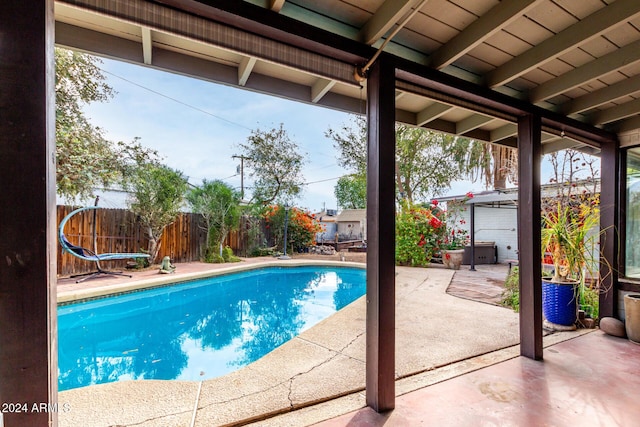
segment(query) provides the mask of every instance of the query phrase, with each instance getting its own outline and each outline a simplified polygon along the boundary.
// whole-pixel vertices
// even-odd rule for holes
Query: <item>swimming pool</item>
[[[198,380],[213,378],[233,371],[254,361],[365,294],[366,274],[365,269],[311,266],[307,267],[271,267],[220,276],[58,307],[59,375],[59,390],[65,390],[95,384],[133,379]]]

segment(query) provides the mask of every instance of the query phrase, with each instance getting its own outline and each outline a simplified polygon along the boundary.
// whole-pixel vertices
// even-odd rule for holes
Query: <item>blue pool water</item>
[[[59,390],[65,390],[95,384],[131,379],[198,380],[213,378],[231,372],[256,360],[353,301],[365,293],[366,278],[364,269],[326,267],[297,267],[293,268],[268,268],[220,276],[159,288],[58,307],[59,363]]]

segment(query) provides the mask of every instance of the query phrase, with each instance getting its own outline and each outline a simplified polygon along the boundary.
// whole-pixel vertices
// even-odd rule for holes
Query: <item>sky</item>
[[[244,143],[253,129],[269,130],[283,125],[291,140],[297,143],[308,161],[303,170],[306,185],[296,205],[314,211],[338,208],[333,189],[339,177],[349,172],[337,165],[337,151],[325,133],[329,128],[337,129],[350,121],[349,114],[318,106],[314,106],[157,70],[150,68],[102,58],[100,66],[116,94],[109,102],[92,104],[84,108],[91,122],[104,130],[106,138],[115,141],[131,141],[137,136],[143,146],[157,150],[166,165],[183,172],[195,186],[204,180],[220,179],[239,190],[241,181],[237,171],[240,161],[231,156],[241,154],[239,144]],[[454,182],[448,196],[482,191],[482,183]],[[245,195],[252,183],[245,168]]]

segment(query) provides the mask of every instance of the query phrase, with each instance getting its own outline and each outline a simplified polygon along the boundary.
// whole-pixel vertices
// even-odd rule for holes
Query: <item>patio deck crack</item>
[[[291,409],[297,408],[291,396],[293,392],[293,384],[295,380],[303,375],[307,374],[320,367],[330,362],[340,355],[352,360],[360,362],[363,361],[353,357],[342,353],[356,341],[366,333],[363,331],[357,335],[340,349],[336,351],[320,344],[298,337],[296,338],[305,342],[316,345],[329,351],[334,353],[332,356],[317,364],[304,372],[300,372],[293,376],[289,380],[289,390],[287,398]],[[350,390],[351,392],[356,390]]]

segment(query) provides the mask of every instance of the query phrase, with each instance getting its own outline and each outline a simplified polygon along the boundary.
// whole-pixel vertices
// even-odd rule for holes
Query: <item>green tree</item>
[[[507,188],[507,180],[513,183],[517,182],[518,164],[516,148],[474,140],[468,140],[469,143],[465,150],[467,152],[460,157],[465,159],[466,176],[473,181],[483,180],[485,188],[502,189]]]
[[[107,102],[115,95],[99,68],[100,60],[96,57],[59,48],[55,48],[56,84],[56,177],[58,194],[73,199],[86,199],[91,197],[93,189],[99,186],[107,187],[124,179],[131,175],[132,168],[139,160],[152,161],[157,160],[157,153],[140,145],[137,139],[130,143],[119,142],[115,143],[105,139],[103,130],[92,125],[82,110],[85,105],[95,102]]]
[[[366,176],[356,174],[340,177],[337,182],[334,191],[337,201],[339,206],[346,209],[362,209],[366,208],[366,191],[367,189]]]
[[[367,124],[364,116],[351,115],[349,123],[344,123],[336,130],[330,128],[325,132],[325,136],[333,140],[334,146],[339,152],[338,164],[348,170],[359,175],[366,176],[367,170]]]
[[[157,257],[159,251],[162,234],[166,226],[170,225],[177,217],[182,207],[188,184],[182,172],[174,170],[166,166],[154,164],[143,164],[138,167],[135,179],[131,180],[129,188],[132,193],[132,199],[130,203],[130,210],[138,216],[149,240],[148,252],[151,256],[149,260],[153,263]]]
[[[441,194],[448,189],[451,181],[464,178],[468,178],[474,181],[483,180],[486,187],[505,188],[507,180],[514,182],[517,176],[517,153],[514,148],[491,144],[480,141],[439,133],[420,128],[396,124],[396,181],[399,196],[413,202],[420,199],[425,200]],[[325,135],[334,141],[334,145],[339,152],[339,164],[349,170],[359,174],[366,174],[367,160],[367,148],[366,119],[361,116],[352,116],[351,121],[343,125],[337,130],[329,129]]]
[[[464,177],[467,170],[466,157],[469,140],[410,126],[396,124],[396,165],[395,169],[398,199],[412,203],[419,199],[426,200],[441,194],[449,188],[451,181]],[[339,152],[339,164],[357,174],[365,175],[367,162],[366,123],[364,117],[353,117],[351,124],[344,125],[337,131],[330,129],[326,132],[326,136],[334,140],[334,145]]]
[[[249,172],[250,177],[254,178],[254,184],[252,202],[260,204],[270,204],[274,202],[283,203],[289,203],[301,193],[301,186],[304,180],[302,172],[302,167],[305,162],[303,155],[298,152],[298,146],[289,137],[282,123],[279,128],[274,128],[268,131],[259,129],[253,130],[246,143],[239,145],[245,160],[245,164]]]
[[[240,194],[227,184],[219,180],[210,181],[204,180],[202,185],[191,190],[187,195],[187,199],[195,212],[201,214],[204,219],[206,234],[206,239],[205,260],[209,260],[214,259],[213,254],[218,253],[221,258],[223,255],[223,244],[229,232],[235,230],[239,225],[240,213]]]

